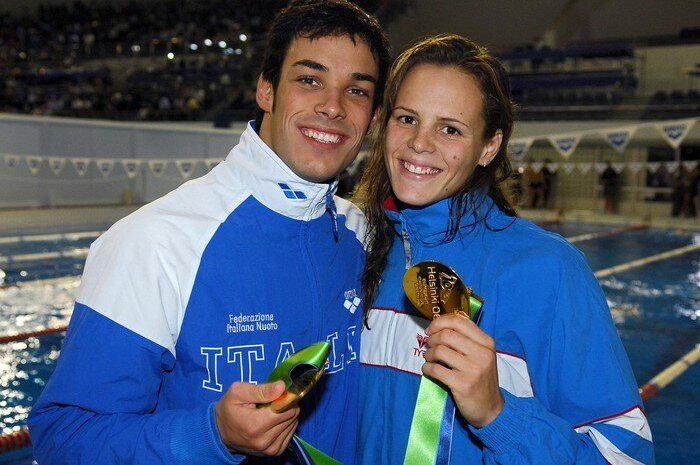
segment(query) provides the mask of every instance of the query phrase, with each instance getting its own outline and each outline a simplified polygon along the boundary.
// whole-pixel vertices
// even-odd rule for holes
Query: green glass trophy
[[[269,404],[270,408],[277,413],[283,412],[295,406],[312,388],[322,377],[331,346],[328,342],[318,342],[300,350],[278,365],[268,377],[267,382],[270,383],[282,380],[285,384],[285,391],[280,397]]]
[[[282,380],[285,384],[285,391],[281,396],[270,403],[261,405],[259,407],[269,406],[273,411],[280,413],[294,407],[313,387],[321,378],[325,370],[331,347],[329,342],[319,342],[310,345],[298,351],[278,365],[267,378],[268,383]],[[298,462],[303,465],[342,465],[342,464],[305,441],[295,434],[287,447],[294,454]]]

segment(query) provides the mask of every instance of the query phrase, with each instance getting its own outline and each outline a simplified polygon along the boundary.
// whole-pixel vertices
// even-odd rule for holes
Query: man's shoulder
[[[366,217],[360,208],[348,200],[336,196],[335,201],[338,214],[345,217],[345,227],[354,232],[355,235],[360,242],[364,244],[366,232]]]
[[[177,247],[190,247],[197,244],[202,244],[203,236],[211,236],[222,222],[250,195],[247,189],[241,184],[232,183],[225,185],[212,179],[214,174],[210,173],[203,177],[187,182],[176,189],[142,207],[113,225],[100,239],[118,246],[142,250]]]

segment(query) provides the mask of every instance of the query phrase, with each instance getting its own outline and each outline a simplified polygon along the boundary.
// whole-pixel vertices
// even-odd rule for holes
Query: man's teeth
[[[403,166],[410,172],[416,174],[436,174],[441,170],[434,168],[417,166],[404,161]]]
[[[308,129],[304,129],[303,134],[308,137],[312,138],[317,141],[324,143],[338,143],[341,137],[339,135],[316,131]]]

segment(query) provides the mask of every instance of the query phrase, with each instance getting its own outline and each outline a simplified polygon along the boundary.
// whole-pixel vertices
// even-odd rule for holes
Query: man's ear
[[[258,79],[256,91],[256,101],[259,107],[266,113],[271,113],[273,109],[274,95],[274,91],[272,83],[266,80],[261,74]]]

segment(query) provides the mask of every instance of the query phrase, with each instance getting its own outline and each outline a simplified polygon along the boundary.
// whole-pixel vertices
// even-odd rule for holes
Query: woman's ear
[[[501,130],[497,130],[494,136],[488,140],[486,142],[480,158],[478,164],[485,167],[493,160],[498,153],[503,139],[503,134]]]

